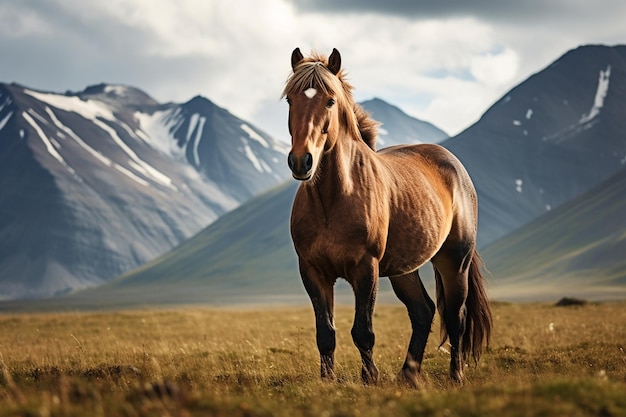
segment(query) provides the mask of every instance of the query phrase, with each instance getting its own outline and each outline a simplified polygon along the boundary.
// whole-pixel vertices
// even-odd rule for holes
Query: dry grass
[[[491,348],[477,367],[469,366],[465,386],[456,387],[447,380],[448,355],[437,349],[438,323],[434,326],[424,362],[424,386],[418,391],[396,383],[395,376],[403,362],[410,329],[404,308],[397,306],[378,306],[374,323],[377,336],[375,356],[382,375],[380,385],[368,388],[360,383],[360,360],[350,338],[352,308],[342,307],[337,310],[338,346],[336,355],[338,382],[324,383],[318,379],[318,358],[314,340],[313,316],[310,307],[235,311],[196,308],[94,313],[25,314],[0,316],[0,416],[355,416],[535,416],[611,416],[626,415],[626,303],[610,303],[561,308],[543,304],[494,304],[495,332]]]

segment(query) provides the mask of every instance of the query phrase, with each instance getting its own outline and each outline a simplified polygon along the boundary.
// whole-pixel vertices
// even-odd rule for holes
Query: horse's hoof
[[[460,371],[456,371],[458,372],[451,372],[450,374],[450,378],[453,383],[459,386],[462,386],[463,384],[463,373]]]
[[[326,372],[321,374],[321,380],[324,382],[334,382],[336,379],[334,372],[330,371],[332,372]]]
[[[362,382],[366,385],[375,385],[378,383],[378,379],[379,373],[377,368],[375,367],[374,367],[370,370],[362,369]]]
[[[421,374],[417,371],[413,369],[409,368],[403,368],[398,375],[397,381],[412,388],[418,389],[423,387],[425,385],[425,381]]]

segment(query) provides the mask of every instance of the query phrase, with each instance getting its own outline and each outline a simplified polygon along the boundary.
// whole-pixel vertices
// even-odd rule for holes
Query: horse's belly
[[[403,275],[415,271],[430,260],[437,252],[443,242],[441,236],[434,230],[429,233],[423,230],[421,234],[390,234],[387,243],[385,252],[380,262],[380,276],[390,276]]]
[[[434,253],[432,255],[410,256],[402,257],[385,255],[380,263],[380,276],[394,276],[403,275],[415,271],[431,259]]]

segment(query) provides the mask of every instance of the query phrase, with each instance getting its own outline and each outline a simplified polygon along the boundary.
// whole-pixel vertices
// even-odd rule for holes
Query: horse
[[[476,249],[477,219],[477,195],[469,175],[459,160],[442,146],[434,144],[400,145],[375,151],[378,124],[353,100],[352,89],[341,66],[341,55],[335,48],[328,58],[315,52],[305,58],[297,47],[291,54],[292,72],[286,82],[282,96],[289,104],[288,126],[292,144],[286,160],[294,179],[301,181],[293,202],[290,223],[291,238],[297,255],[300,275],[313,307],[316,329],[316,342],[320,357],[320,375],[323,380],[335,380],[334,353],[336,345],[334,319],[334,285],[339,277],[349,282],[355,294],[355,311],[351,335],[362,359],[361,377],[364,384],[377,384],[379,373],[373,358],[375,339],[372,322],[379,277],[389,277],[396,296],[407,308],[412,330],[406,357],[399,375],[411,385],[418,386],[424,352],[436,307],[441,317],[441,345],[450,340],[450,379],[460,384],[463,380],[463,365],[471,356],[477,364],[485,344],[488,348],[492,326],[492,317],[484,284],[482,261]],[[435,275],[437,306],[426,291],[417,270],[429,261],[433,264]]]

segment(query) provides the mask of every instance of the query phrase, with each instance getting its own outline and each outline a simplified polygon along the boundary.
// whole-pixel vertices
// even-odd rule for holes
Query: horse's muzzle
[[[310,179],[312,174],[313,161],[313,157],[311,153],[307,153],[303,156],[299,158],[295,157],[291,151],[288,156],[288,165],[292,172],[292,175],[295,179],[303,181]]]

